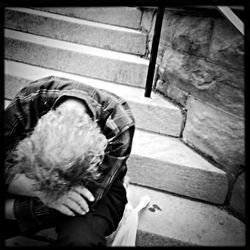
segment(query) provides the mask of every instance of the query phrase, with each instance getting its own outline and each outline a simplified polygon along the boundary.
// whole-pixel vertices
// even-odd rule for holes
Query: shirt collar
[[[79,90],[72,89],[70,90],[63,90],[61,95],[57,98],[52,106],[52,109],[54,109],[64,100],[62,99],[71,98],[76,98],[81,100],[85,105],[90,113],[90,114],[94,121],[95,120],[97,119],[97,115],[96,111],[94,107],[95,106],[93,102],[92,98],[91,98],[85,93]]]

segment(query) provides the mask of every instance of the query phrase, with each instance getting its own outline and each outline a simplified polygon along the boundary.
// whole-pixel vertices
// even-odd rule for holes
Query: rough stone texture
[[[212,32],[212,22],[211,18],[181,15],[177,13],[173,16],[169,29],[166,31],[171,33],[171,44],[173,49],[180,51],[185,52],[192,55],[201,56],[206,56],[208,52],[209,45]]]
[[[241,71],[229,70],[224,67],[208,62],[205,60],[185,54],[179,53],[169,48],[168,47],[165,51],[161,66],[159,68],[160,79],[169,84],[173,85],[195,97],[196,97],[221,109],[239,116],[244,117],[245,110],[244,103],[244,76]],[[166,86],[166,96],[168,91]]]
[[[241,215],[244,220],[246,217],[246,176],[244,171],[237,179],[236,183],[235,183],[233,191],[230,202],[231,207]]]
[[[75,19],[64,17],[60,15],[55,15],[50,13],[46,13],[30,9],[14,8],[14,9],[5,9],[5,27],[14,29],[38,35],[40,35],[66,41],[107,49],[128,53],[144,55],[146,48],[146,34],[134,31],[125,30],[124,28],[113,28],[113,26],[105,26],[98,24],[94,25],[84,21],[80,22]]]
[[[154,28],[153,18],[155,10],[157,9],[155,8],[148,8],[142,7],[141,12],[142,10],[142,16],[141,20],[140,29],[144,32],[149,32],[153,30]]]
[[[182,195],[219,204],[223,204],[225,200],[228,190],[228,184],[227,177],[225,172],[215,167],[204,159],[190,148],[176,138],[169,137],[146,132],[144,131],[136,130],[132,149],[131,156],[128,161],[128,174],[131,178],[131,182],[140,185],[142,185]]]
[[[150,246],[156,245],[169,246],[169,245],[176,246],[184,245],[187,246],[193,245],[202,246],[244,246],[246,242],[245,232],[246,228],[245,224],[222,209],[218,208],[215,206],[174,196],[169,194],[138,186],[130,185],[128,189],[128,198],[133,207],[137,206],[141,197],[148,194],[151,199],[149,204],[139,215],[139,220],[138,231],[140,232],[146,233],[145,241],[149,241],[151,238]],[[154,210],[154,206],[160,208]]]
[[[149,57],[150,57],[150,53],[152,45],[152,41],[153,37],[156,17],[155,12],[155,8],[142,8],[142,17],[140,27],[141,31],[147,34],[147,52],[146,56]],[[161,62],[159,56],[157,58],[157,63]],[[158,50],[158,56],[159,55],[159,51]]]
[[[121,53],[118,61],[118,52],[111,52],[114,54],[106,54],[103,56],[104,51],[95,49],[95,51],[99,51],[99,53],[89,53],[89,48],[81,45],[75,45],[60,41],[54,41],[48,38],[37,39],[33,40],[33,35],[25,36],[27,41],[21,40],[24,38],[19,38],[19,32],[18,35],[13,36],[14,39],[10,37],[5,39],[5,58],[43,67],[54,69],[62,71],[86,76],[119,83],[137,86],[144,87],[147,74],[148,64],[146,60],[130,55],[128,61],[128,55],[125,56]]]
[[[55,7],[51,8],[45,7],[35,8],[37,9],[54,13],[58,13],[58,14],[70,16],[82,19],[104,23],[131,28],[138,29],[140,24],[141,16],[141,12],[138,8],[128,7],[72,7],[65,7],[61,8]]]
[[[192,97],[188,98],[186,125],[183,134],[184,139],[204,153],[212,157],[217,162],[223,165],[227,172],[235,172],[235,169],[245,164],[245,142],[244,119],[222,111],[206,104]]]
[[[184,107],[186,106],[186,104],[188,96],[188,92],[182,90],[175,85],[168,81],[165,82],[165,81],[158,79],[155,86],[158,92],[162,93],[163,95],[170,98],[176,102]]]
[[[209,56],[211,60],[219,64],[232,68],[243,71],[244,69],[244,37],[228,20],[222,19],[216,19],[214,28],[213,37],[211,43]]]

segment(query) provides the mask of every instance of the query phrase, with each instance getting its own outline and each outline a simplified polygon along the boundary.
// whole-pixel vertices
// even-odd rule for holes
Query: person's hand
[[[76,214],[84,215],[85,214],[89,211],[89,207],[87,202],[86,200],[92,202],[94,201],[94,197],[90,191],[86,188],[81,186],[78,186],[73,188],[68,192],[60,197],[56,200],[51,200],[43,202],[49,207],[55,209],[64,214],[69,216],[73,216]],[[41,200],[43,201],[43,197]]]

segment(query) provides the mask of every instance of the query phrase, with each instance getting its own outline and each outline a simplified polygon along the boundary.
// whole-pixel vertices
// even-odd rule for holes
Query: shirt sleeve
[[[132,126],[126,130],[110,142],[108,151],[104,158],[104,160],[101,166],[105,169],[109,170],[106,172],[102,181],[103,186],[102,187],[97,189],[95,195],[96,200],[95,205],[98,200],[99,200],[107,193],[114,181],[118,178],[123,178],[126,173],[127,169],[127,165],[126,162],[129,157],[131,152],[134,133],[134,126]]]

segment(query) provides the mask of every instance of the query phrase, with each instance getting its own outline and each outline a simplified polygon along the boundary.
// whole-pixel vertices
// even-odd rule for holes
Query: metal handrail
[[[147,78],[145,88],[145,92],[144,96],[146,97],[150,97],[151,96],[155,67],[157,57],[158,49],[160,38],[162,23],[163,20],[165,7],[163,6],[159,6],[161,7],[158,7],[155,25],[154,30],[154,34],[152,43],[150,60],[148,70]],[[244,35],[244,24],[232,10],[227,6],[216,6],[232,24]]]
[[[150,60],[148,70],[147,78],[145,88],[145,97],[150,97],[152,89],[153,80],[154,76],[155,67],[157,56],[159,43],[161,32],[162,23],[164,14],[165,7],[159,6],[161,7],[158,7],[155,25],[154,30],[153,40],[152,42]]]
[[[232,10],[227,6],[217,6],[217,7],[230,22],[244,35],[244,24]]]

